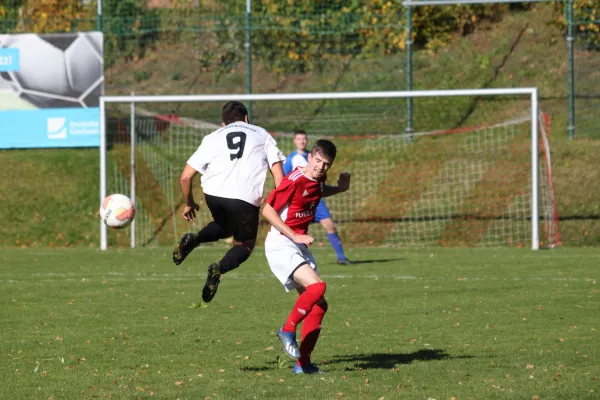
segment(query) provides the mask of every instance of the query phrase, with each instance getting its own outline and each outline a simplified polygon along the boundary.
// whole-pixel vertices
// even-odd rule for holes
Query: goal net
[[[195,197],[201,207],[196,222],[186,222],[181,215],[183,205],[178,180],[187,160],[200,144],[203,137],[220,127],[220,109],[228,99],[252,100],[252,122],[265,128],[274,136],[285,155],[294,150],[293,130],[302,129],[308,132],[309,144],[320,138],[332,139],[338,148],[338,155],[330,172],[328,183],[335,185],[339,172],[352,172],[351,191],[325,200],[345,246],[487,246],[552,247],[560,241],[552,181],[548,117],[538,112],[536,89],[492,89],[465,91],[411,91],[415,109],[414,126],[417,131],[409,135],[404,133],[404,112],[408,92],[329,93],[270,95],[104,97],[102,101],[103,125],[101,196],[112,193],[122,193],[134,198],[137,218],[128,230],[106,232],[106,227],[101,224],[102,246],[159,246],[175,244],[183,233],[200,229],[212,219],[204,202],[199,181],[194,181]],[[316,245],[327,245],[325,231],[317,224],[312,224],[310,233],[316,238]],[[269,228],[266,221],[260,223],[259,244]],[[265,197],[274,186],[268,174]]]

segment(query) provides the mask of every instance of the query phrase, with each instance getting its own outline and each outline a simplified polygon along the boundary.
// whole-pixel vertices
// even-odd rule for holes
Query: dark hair
[[[337,151],[336,147],[333,142],[324,139],[320,139],[315,142],[312,147],[311,152],[313,158],[317,153],[327,158],[332,162],[333,162],[336,156]]]
[[[294,131],[293,135],[294,139],[297,135],[303,135],[308,136],[306,131],[301,129],[299,129]]]
[[[246,108],[241,102],[235,101],[230,101],[223,106],[222,113],[222,121],[227,125],[231,124],[231,123],[240,121],[243,122],[245,121],[245,117],[249,114]]]

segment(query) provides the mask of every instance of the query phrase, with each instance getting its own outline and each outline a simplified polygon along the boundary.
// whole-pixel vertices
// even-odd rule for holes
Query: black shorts
[[[232,199],[213,196],[205,194],[206,203],[212,215],[213,219],[221,228],[224,232],[225,238],[233,236],[234,240],[238,242],[243,242],[249,240],[256,240],[258,231],[259,213],[259,207],[238,199]]]

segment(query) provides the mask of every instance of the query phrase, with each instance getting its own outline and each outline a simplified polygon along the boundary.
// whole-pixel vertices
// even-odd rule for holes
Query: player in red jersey
[[[327,170],[330,168],[336,156],[336,146],[329,140],[318,140],[313,146],[306,166],[294,169],[268,197],[262,213],[272,226],[265,243],[265,252],[270,268],[288,291],[296,287],[300,294],[287,320],[278,332],[278,336],[282,343],[287,354],[298,360],[292,373],[318,373],[323,372],[312,363],[310,357],[319,336],[322,320],[327,309],[327,303],[324,297],[326,283],[319,277],[314,257],[307,248],[315,240],[307,234],[309,225],[314,218],[316,207],[321,198],[347,191],[350,186],[350,173],[340,173],[337,186],[330,186],[325,184]],[[302,339],[300,349],[296,341],[296,326],[302,322]]]

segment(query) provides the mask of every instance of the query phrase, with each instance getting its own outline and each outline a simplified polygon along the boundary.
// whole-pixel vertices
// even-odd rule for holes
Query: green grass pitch
[[[200,248],[179,267],[172,265],[169,249],[110,250],[104,253],[91,249],[5,249],[0,255],[0,322],[1,373],[0,399],[164,398],[169,399],[469,399],[594,399],[600,395],[598,284],[600,255],[596,249],[563,248],[535,252],[524,249],[353,249],[348,256],[364,263],[338,267],[333,251],[327,248],[313,250],[328,286],[326,297],[330,306],[323,325],[322,335],[313,357],[327,375],[291,376],[292,362],[281,349],[275,333],[290,310],[296,294],[286,293],[268,268],[261,248],[239,269],[225,276],[214,300],[208,305],[199,303],[207,265],[221,256],[222,248]]]

